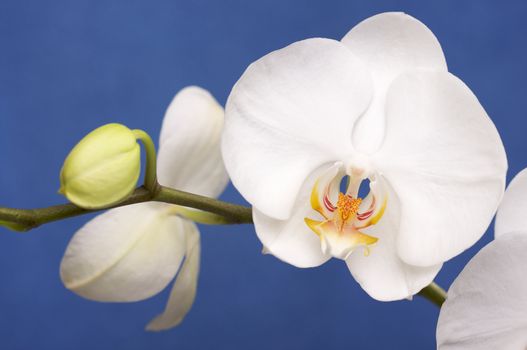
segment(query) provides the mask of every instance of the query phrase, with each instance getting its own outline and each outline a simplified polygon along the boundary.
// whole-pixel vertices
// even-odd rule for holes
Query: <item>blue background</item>
[[[165,108],[178,89],[193,83],[207,88],[224,104],[231,87],[248,64],[268,52],[298,40],[316,36],[340,39],[356,23],[374,14],[391,10],[402,10],[425,22],[441,41],[451,71],[471,87],[499,129],[508,152],[510,167],[508,180],[526,165],[525,140],[527,97],[526,2],[522,1],[291,1],[287,0],[265,1],[1,1],[0,6],[0,205],[19,207],[38,207],[64,202],[57,193],[59,169],[70,148],[87,132],[107,122],[120,122],[157,136]],[[143,332],[144,325],[165,306],[168,290],[147,301],[129,304],[107,304],[87,301],[66,290],[59,280],[58,267],[69,238],[89,217],[82,217],[47,225],[23,235],[0,229],[0,349],[295,349],[434,349],[437,307],[418,297],[411,301],[383,303],[370,299],[353,280],[342,262],[334,260],[317,269],[296,269],[260,252],[261,247],[251,226],[202,227],[202,266],[196,303],[181,327],[162,333]],[[447,263],[437,279],[446,288],[474,253],[492,238],[489,231],[475,247]],[[231,185],[221,199],[240,203],[244,202]]]

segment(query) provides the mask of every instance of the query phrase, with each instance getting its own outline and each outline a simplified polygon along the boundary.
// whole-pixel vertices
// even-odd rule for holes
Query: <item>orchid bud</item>
[[[73,149],[67,157],[63,165],[60,176],[61,186],[59,192],[67,197],[70,201],[79,206],[88,209],[97,209],[107,207],[122,201],[131,194],[135,187],[140,174],[140,147],[136,139],[135,133],[124,125],[112,123],[99,127],[84,137]]]

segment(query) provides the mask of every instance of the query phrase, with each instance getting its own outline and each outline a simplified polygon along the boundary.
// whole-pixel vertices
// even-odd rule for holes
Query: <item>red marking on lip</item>
[[[374,211],[372,208],[371,210],[368,210],[368,211],[357,215],[357,219],[361,221],[366,219],[370,217],[373,213]]]
[[[336,208],[336,207],[332,205],[331,201],[329,199],[327,194],[325,195],[324,196],[323,201],[325,206],[328,211],[333,212]]]
[[[360,222],[361,221],[368,219],[374,213],[375,209],[375,205],[376,199],[375,201],[375,196],[373,196],[372,201],[372,202],[370,205],[370,206],[366,212],[357,214],[357,218]]]

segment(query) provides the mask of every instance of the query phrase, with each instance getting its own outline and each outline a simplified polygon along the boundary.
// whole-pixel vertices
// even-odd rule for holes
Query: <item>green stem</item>
[[[221,201],[216,199],[202,196],[166,187],[160,186],[160,190],[157,192],[152,200],[162,202],[175,204],[186,207],[198,209],[225,217],[226,223],[242,224],[240,223],[253,223],[252,218],[252,208]]]
[[[172,213],[186,218],[194,222],[202,224],[211,225],[219,225],[228,224],[231,222],[223,216],[205,211],[193,209],[186,207],[174,205],[172,209]]]
[[[420,291],[418,294],[419,295],[427,299],[436,305],[440,308],[445,301],[447,296],[447,292],[434,282],[432,282],[432,283]]]
[[[150,136],[144,131],[139,129],[134,129],[136,130],[132,130],[136,138],[142,142],[144,146],[146,154],[145,180],[144,182],[145,188],[153,192],[157,190],[158,183],[157,182],[157,176],[156,151],[155,146]]]
[[[149,201],[155,201],[169,203],[203,210],[223,217],[223,223],[228,224],[235,224],[252,223],[252,212],[251,208],[224,202],[219,200],[160,186],[156,184],[156,191],[152,192],[144,186],[136,189],[126,200],[111,207],[111,208]],[[0,224],[17,231],[27,231],[47,223],[99,211],[86,209],[81,208],[71,203],[42,208],[32,209],[20,209],[0,207]]]

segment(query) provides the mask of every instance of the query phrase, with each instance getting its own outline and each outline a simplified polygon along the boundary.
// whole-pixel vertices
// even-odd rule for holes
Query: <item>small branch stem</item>
[[[172,213],[179,215],[192,221],[197,223],[209,225],[219,225],[228,224],[231,222],[223,216],[209,212],[176,205],[174,205]]]
[[[419,295],[427,299],[431,302],[438,306],[440,308],[445,301],[447,296],[447,292],[434,282],[432,282],[432,283],[420,291],[418,294]]]
[[[136,128],[133,132],[137,140],[140,140],[143,144],[145,149],[146,157],[146,162],[144,184],[145,188],[149,190],[154,193],[157,189],[158,184],[157,180],[157,176],[156,151],[155,146],[150,136],[144,131]]]
[[[159,190],[152,200],[162,202],[176,204],[181,206],[195,208],[225,217],[229,223],[234,223],[238,224],[247,223],[252,223],[252,210],[251,208],[221,201],[211,198],[198,195],[161,186]]]

